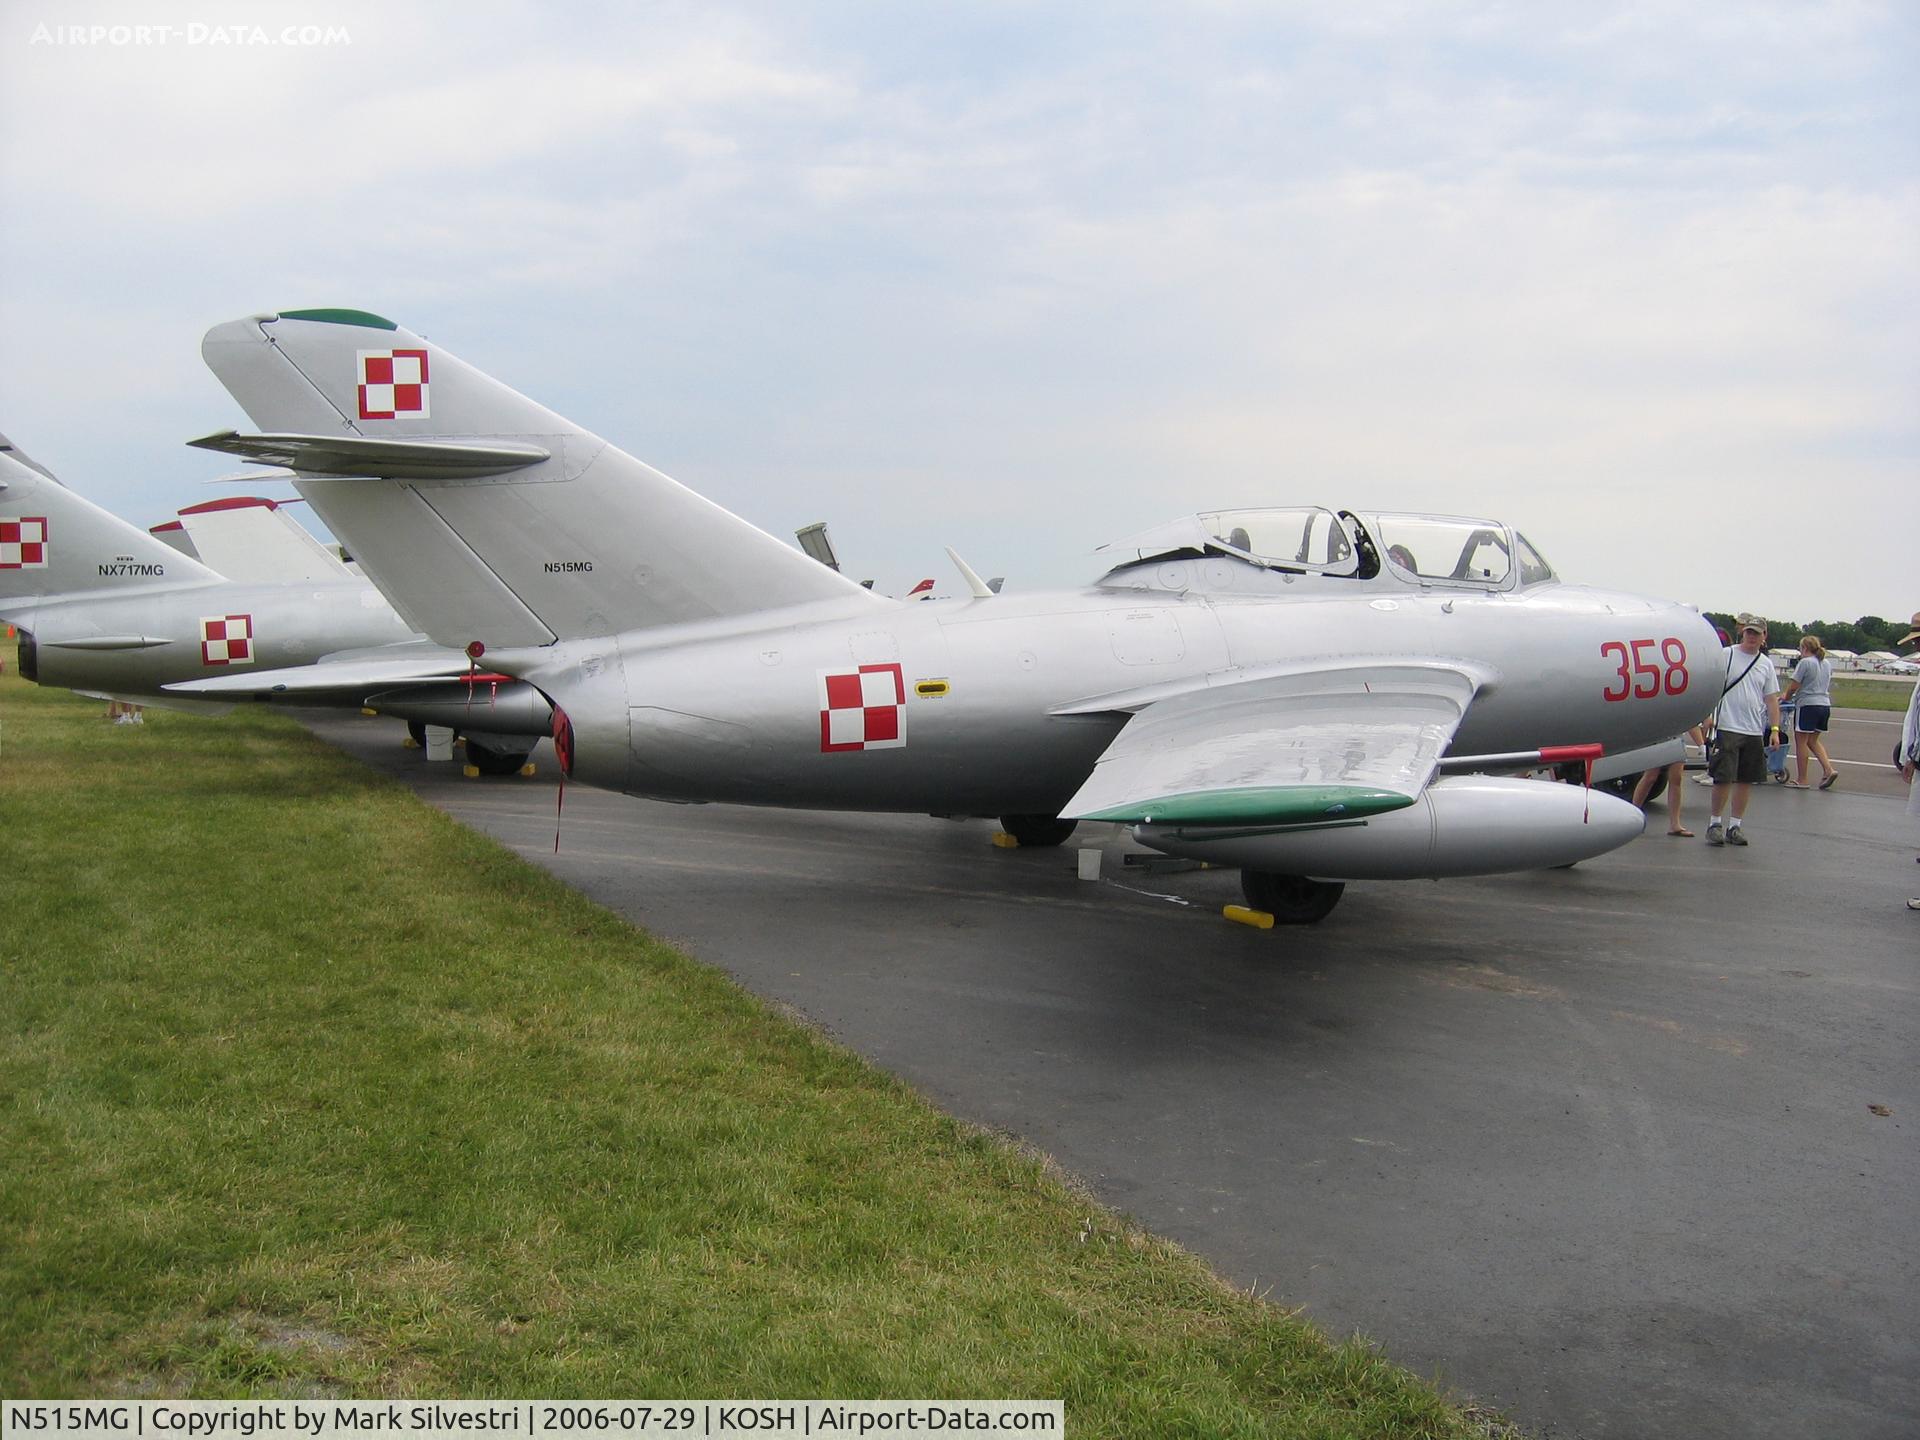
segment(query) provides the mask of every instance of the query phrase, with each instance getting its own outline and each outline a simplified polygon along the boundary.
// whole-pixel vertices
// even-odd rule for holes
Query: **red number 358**
[[[1651,699],[1663,693],[1672,696],[1683,694],[1689,685],[1686,646],[1676,636],[1657,640],[1653,638],[1604,642],[1600,647],[1601,656],[1615,659],[1618,674],[1603,692],[1603,699],[1612,702],[1630,698]],[[1657,662],[1651,655],[1657,645],[1659,654]]]

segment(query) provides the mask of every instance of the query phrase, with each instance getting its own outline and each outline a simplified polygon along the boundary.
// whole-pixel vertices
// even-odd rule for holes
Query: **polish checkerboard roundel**
[[[409,419],[430,417],[428,352],[424,349],[400,349],[393,351],[357,351],[357,406],[359,419]]]
[[[205,665],[214,666],[250,664],[254,661],[252,622],[250,614],[214,616],[200,619],[202,660]]]
[[[902,748],[906,745],[904,678],[899,663],[863,665],[852,671],[819,671],[821,735],[821,752],[826,753]]]
[[[14,516],[0,516],[0,570],[36,568],[47,568],[48,521],[46,517]]]

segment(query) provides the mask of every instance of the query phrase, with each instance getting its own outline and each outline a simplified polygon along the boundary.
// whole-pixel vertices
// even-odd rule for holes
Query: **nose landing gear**
[[[1324,918],[1338,903],[1344,891],[1344,883],[1320,881],[1299,876],[1283,875],[1243,869],[1241,879],[1243,895],[1251,908],[1271,914],[1277,924],[1313,924]]]

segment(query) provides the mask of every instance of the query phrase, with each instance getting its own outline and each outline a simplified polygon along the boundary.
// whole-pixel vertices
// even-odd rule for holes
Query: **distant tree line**
[[[1911,628],[1910,622],[1869,615],[1852,622],[1816,620],[1803,624],[1769,618],[1768,647],[1773,648],[1796,648],[1804,634],[1818,635],[1824,647],[1860,653],[1877,650],[1898,652],[1895,642]],[[1710,621],[1737,641],[1738,629],[1736,615],[1719,612],[1703,612]]]

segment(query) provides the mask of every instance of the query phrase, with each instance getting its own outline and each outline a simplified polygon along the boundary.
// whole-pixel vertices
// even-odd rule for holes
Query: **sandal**
[[[1795,781],[1785,781],[1786,788],[1803,789],[1813,788],[1803,782]]]
[[[1838,776],[1838,772],[1836,771],[1819,782],[1818,788],[1822,790],[1828,790],[1837,782]]]
[[[1668,837],[1679,838],[1694,838],[1695,833],[1688,829],[1682,828],[1671,828],[1667,831]]]

